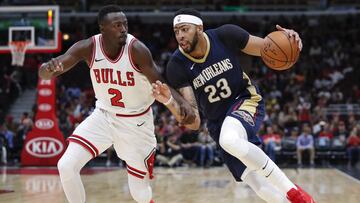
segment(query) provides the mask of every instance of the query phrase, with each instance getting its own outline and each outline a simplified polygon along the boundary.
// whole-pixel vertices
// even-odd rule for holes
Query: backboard
[[[61,34],[59,30],[59,6],[55,6],[4,6],[0,7],[0,53],[10,53],[10,48],[9,43],[15,41],[27,41],[31,44],[28,45],[26,53],[48,53],[59,52],[61,49]]]

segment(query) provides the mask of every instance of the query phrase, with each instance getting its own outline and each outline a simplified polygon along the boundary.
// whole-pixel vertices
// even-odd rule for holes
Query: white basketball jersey
[[[129,115],[133,115],[141,113],[147,110],[154,101],[154,99],[151,94],[151,85],[147,78],[135,66],[131,58],[131,45],[137,39],[128,33],[126,43],[123,47],[118,57],[114,60],[112,60],[106,56],[103,45],[101,33],[92,37],[94,45],[92,60],[90,66],[90,73],[93,87],[95,92],[96,102],[96,107],[118,114]]]

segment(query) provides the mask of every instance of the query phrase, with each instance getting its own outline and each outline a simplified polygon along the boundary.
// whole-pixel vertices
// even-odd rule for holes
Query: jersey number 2
[[[205,93],[209,93],[208,99],[210,103],[213,103],[221,100],[222,97],[224,99],[230,97],[231,93],[232,93],[227,81],[225,78],[220,78],[216,83],[216,87],[213,85],[209,85],[204,88]],[[219,88],[220,90],[219,95],[216,94],[216,93]]]
[[[115,95],[111,98],[111,102],[112,106],[122,107],[123,108],[125,107],[124,103],[120,101],[122,98],[122,93],[117,89],[111,88],[107,90],[110,95]]]

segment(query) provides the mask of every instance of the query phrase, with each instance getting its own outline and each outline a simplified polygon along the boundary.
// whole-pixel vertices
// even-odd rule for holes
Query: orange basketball
[[[290,39],[287,34],[283,31],[274,31],[269,34],[265,37],[265,41],[261,50],[261,57],[264,63],[270,68],[276,70],[286,70],[290,68],[297,62],[300,52],[300,51],[296,42],[294,39]]]

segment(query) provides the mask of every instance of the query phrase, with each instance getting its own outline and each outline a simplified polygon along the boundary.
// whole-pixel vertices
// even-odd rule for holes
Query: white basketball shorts
[[[81,145],[95,157],[97,156],[113,145],[118,157],[126,162],[128,173],[141,179],[148,175],[150,179],[154,176],[152,175],[156,146],[156,138],[154,132],[154,127],[153,114],[150,106],[149,109],[142,113],[135,115],[121,115],[109,112],[98,108],[79,125],[67,140]]]

